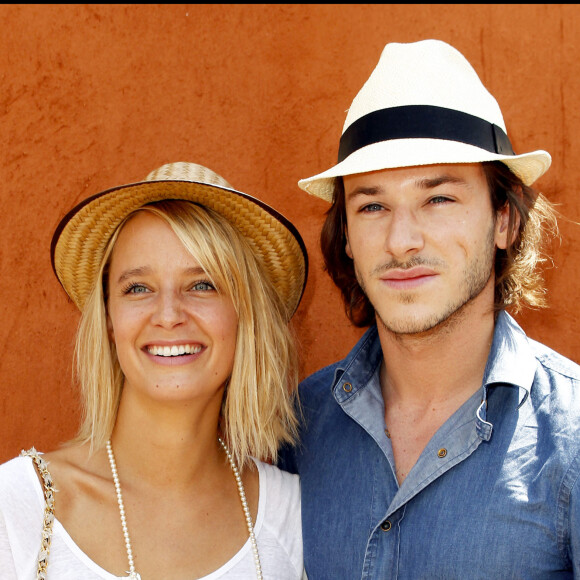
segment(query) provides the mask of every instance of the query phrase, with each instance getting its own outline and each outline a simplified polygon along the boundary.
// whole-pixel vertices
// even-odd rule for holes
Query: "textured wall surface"
[[[322,270],[317,238],[327,204],[300,191],[297,181],[334,165],[346,109],[376,64],[385,43],[437,38],[453,44],[468,58],[501,106],[516,153],[544,149],[553,154],[553,167],[536,185],[557,204],[565,219],[561,221],[562,242],[554,248],[554,264],[545,272],[551,309],[518,316],[528,333],[580,363],[577,271],[580,265],[578,185],[580,181],[580,6],[572,5],[1,5],[0,68],[2,87],[0,94],[0,184],[2,239],[0,246],[0,342],[4,345],[0,365],[0,462],[33,445],[47,451],[74,434],[79,416],[76,391],[71,378],[72,347],[78,315],[51,272],[49,248],[53,230],[68,209],[86,196],[117,185],[141,180],[153,169],[170,161],[192,161],[211,167],[239,189],[266,200],[293,221],[302,233],[310,254],[310,278],[294,323],[303,344],[302,376],[345,355],[360,334],[347,321],[336,289]]]

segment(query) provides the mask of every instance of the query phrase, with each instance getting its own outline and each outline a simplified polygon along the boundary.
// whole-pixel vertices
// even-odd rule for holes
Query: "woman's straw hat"
[[[551,163],[551,156],[543,150],[517,155],[513,151],[498,103],[483,85],[474,69],[461,53],[444,42],[435,39],[406,44],[396,43],[387,44],[376,67],[367,81],[354,99],[346,118],[340,143],[338,163],[327,171],[299,181],[298,186],[311,194],[332,202],[334,178],[386,169],[433,164],[450,164],[501,161],[528,186],[547,171]]]
[[[88,296],[94,285],[106,246],[115,229],[130,212],[149,203],[164,200],[187,200],[212,209],[223,216],[241,232],[264,263],[265,267],[287,308],[289,319],[297,308],[305,287],[308,267],[307,254],[304,243],[297,229],[286,218],[262,201],[233,189],[229,183],[208,168],[193,163],[179,162],[167,164],[152,172],[143,181],[110,189],[92,196],[78,204],[61,220],[52,239],[51,254],[53,268],[57,277],[70,298],[82,310]]]

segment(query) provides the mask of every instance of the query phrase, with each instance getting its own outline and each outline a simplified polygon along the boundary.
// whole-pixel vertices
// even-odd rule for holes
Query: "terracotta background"
[[[554,251],[554,266],[546,272],[551,309],[518,317],[530,334],[580,363],[577,269],[580,265],[578,184],[580,175],[580,7],[573,5],[489,5],[0,5],[0,48],[2,88],[0,92],[1,168],[0,327],[0,462],[34,444],[45,452],[74,434],[78,418],[76,391],[71,383],[71,353],[78,315],[51,272],[49,249],[53,229],[67,210],[84,197],[113,186],[141,180],[153,169],[170,161],[194,161],[211,167],[238,188],[264,199],[290,218],[302,233],[310,253],[310,275],[306,293],[294,321],[303,343],[303,375],[344,356],[361,333],[347,323],[339,296],[322,269],[317,238],[327,204],[298,190],[297,181],[334,165],[346,109],[375,66],[385,43],[437,38],[449,42],[466,55],[501,106],[516,152],[544,148],[553,155],[553,167],[536,185],[559,205],[567,219],[561,222],[562,243]]]

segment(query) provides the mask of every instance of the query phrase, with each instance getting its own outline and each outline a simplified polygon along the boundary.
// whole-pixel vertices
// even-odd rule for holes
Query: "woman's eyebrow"
[[[129,278],[137,276],[141,276],[149,274],[151,270],[149,267],[145,266],[143,267],[139,267],[130,269],[125,271],[121,273],[117,280],[117,283],[121,283]]]
[[[126,280],[133,277],[145,276],[151,274],[152,270],[149,266],[140,267],[132,268],[121,273],[117,280],[117,283],[122,283]],[[191,276],[204,275],[207,273],[201,266],[193,266],[195,267],[188,268],[183,271],[183,274]]]

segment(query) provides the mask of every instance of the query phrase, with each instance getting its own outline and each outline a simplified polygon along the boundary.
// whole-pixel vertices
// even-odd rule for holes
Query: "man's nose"
[[[413,254],[423,249],[424,243],[424,239],[422,229],[416,217],[412,211],[406,208],[398,208],[393,211],[389,221],[387,235],[385,243],[386,249],[392,256],[400,260],[408,258],[409,254]]]

